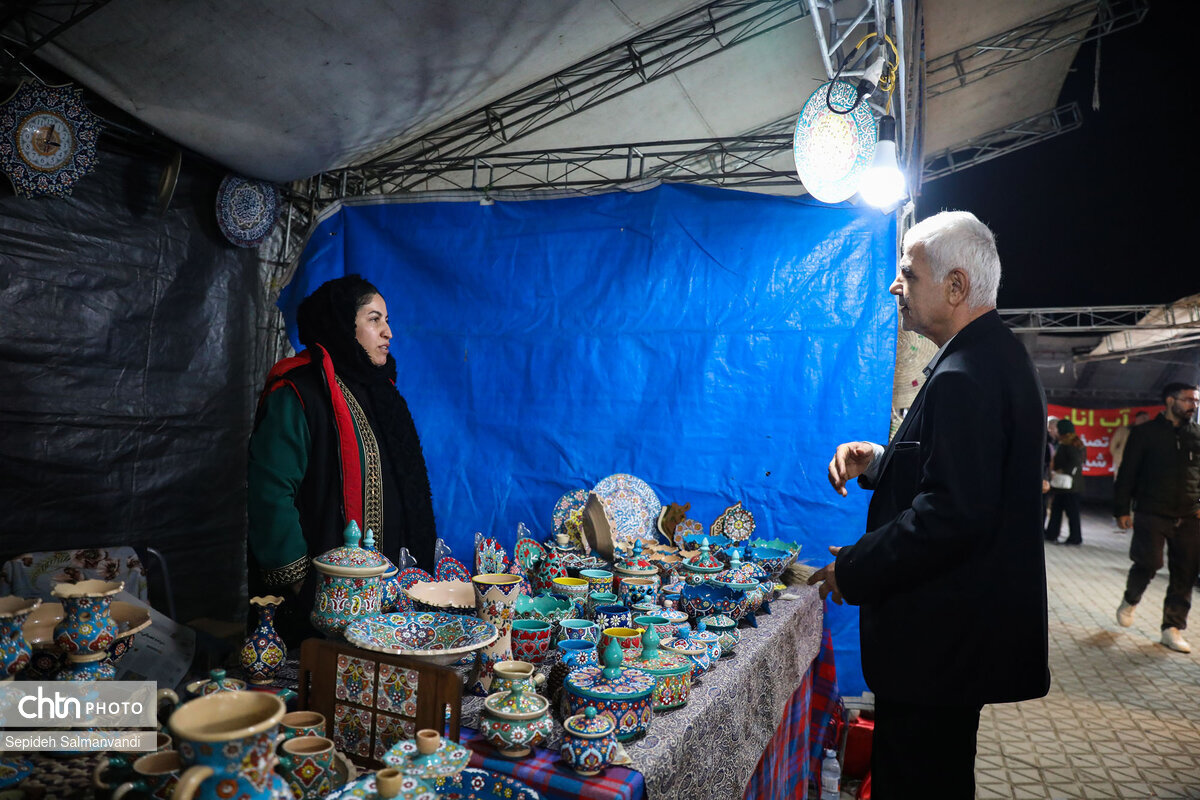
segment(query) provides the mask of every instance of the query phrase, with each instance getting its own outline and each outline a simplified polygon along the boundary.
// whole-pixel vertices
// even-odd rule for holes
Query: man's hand
[[[841,605],[844,600],[837,586],[835,572],[835,562],[831,562],[814,573],[807,580],[807,585],[821,584],[819,590],[822,600],[827,596],[831,596],[834,602]],[[842,547],[830,546],[829,550],[832,555],[837,555]]]
[[[1048,493],[1051,487],[1048,480],[1042,480],[1042,494]]]
[[[1131,515],[1124,515],[1117,517],[1117,521],[1118,527],[1124,530],[1129,530],[1132,526],[1132,519]]]
[[[858,477],[870,466],[874,458],[874,450],[869,442],[856,442],[844,443],[838,446],[828,468],[828,478],[833,488],[844,497],[848,495],[845,485],[848,480]]]

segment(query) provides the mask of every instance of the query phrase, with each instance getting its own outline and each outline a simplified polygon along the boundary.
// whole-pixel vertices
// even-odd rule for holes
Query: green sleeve
[[[271,393],[265,400],[263,414],[250,440],[248,466],[248,501],[249,547],[262,570],[266,572],[294,564],[307,556],[307,545],[304,538],[295,501],[306,471],[311,447],[311,441],[301,401],[290,387],[284,386]]]

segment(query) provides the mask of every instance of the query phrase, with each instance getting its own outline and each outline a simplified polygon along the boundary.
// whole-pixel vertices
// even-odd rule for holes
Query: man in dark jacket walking
[[[1200,391],[1194,384],[1172,383],[1163,388],[1165,411],[1153,420],[1131,429],[1115,484],[1115,515],[1121,529],[1134,528],[1129,552],[1132,561],[1123,598],[1115,616],[1122,627],[1132,626],[1134,611],[1153,575],[1163,566],[1164,543],[1167,547],[1169,581],[1163,608],[1161,644],[1183,654],[1192,651],[1188,642],[1182,637],[1191,603],[1192,588],[1200,571],[1200,426],[1194,422]],[[1131,503],[1136,514],[1131,517]]]

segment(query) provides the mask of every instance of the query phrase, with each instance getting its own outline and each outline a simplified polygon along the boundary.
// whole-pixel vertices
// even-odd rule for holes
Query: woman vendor
[[[301,302],[297,313],[298,336],[307,349],[273,366],[260,399],[249,450],[248,483],[249,552],[249,590],[253,594],[280,593],[289,600],[280,607],[275,626],[290,646],[315,633],[308,621],[315,593],[316,571],[310,568],[310,558],[343,544],[343,530],[351,519],[374,532],[376,548],[395,563],[403,545],[427,571],[432,565],[436,535],[428,477],[418,435],[406,403],[395,387],[396,363],[389,351],[391,336],[385,300],[374,286],[356,274],[326,282]]]

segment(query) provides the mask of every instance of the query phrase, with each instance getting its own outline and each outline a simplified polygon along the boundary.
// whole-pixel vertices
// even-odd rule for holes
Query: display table
[[[772,602],[772,615],[758,615],[758,629],[741,627],[742,639],[733,658],[724,658],[694,686],[687,706],[655,714],[647,736],[624,745],[637,774],[617,766],[592,779],[581,778],[559,762],[554,741],[531,757],[514,761],[504,758],[472,732],[464,731],[463,742],[476,751],[470,764],[510,775],[540,791],[546,800],[586,797],[601,800],[642,797],[657,800],[785,796],[807,783],[814,720],[819,737],[823,716],[837,692],[821,601],[814,587],[791,588],[799,598]],[[474,698],[464,703],[463,721],[472,728],[478,717],[480,699]]]

